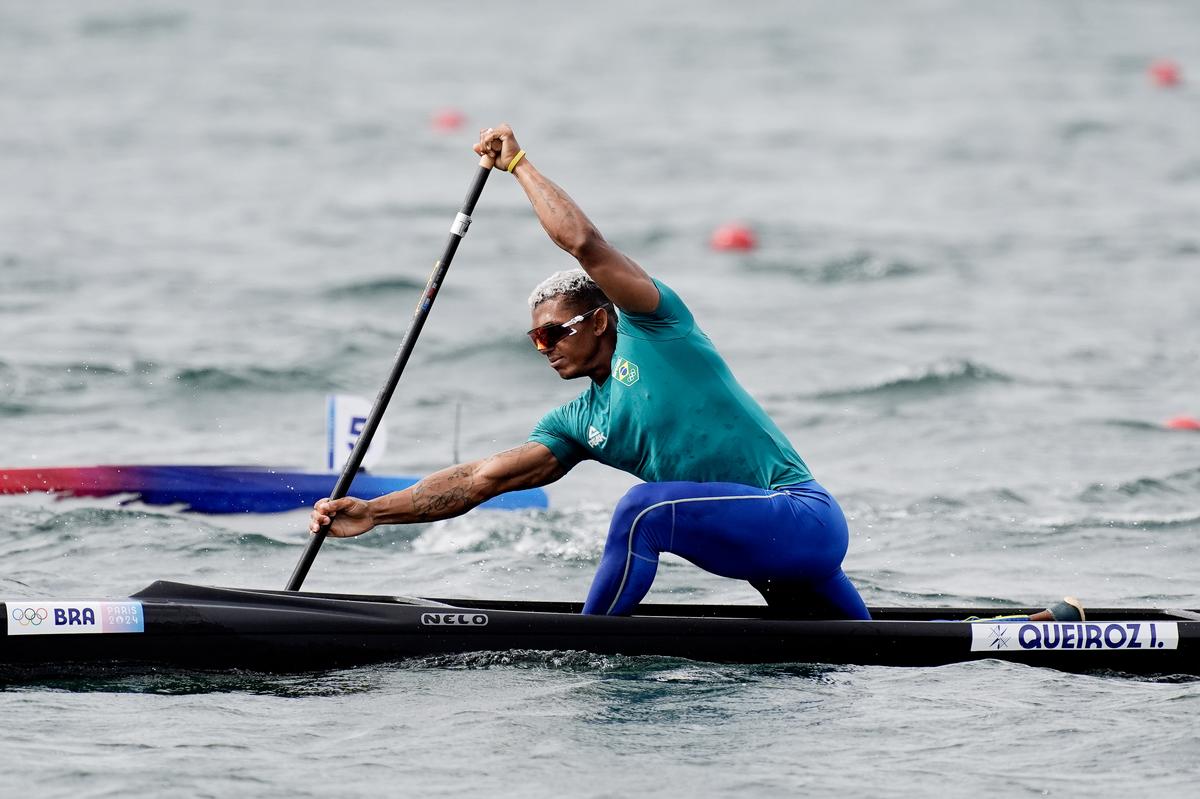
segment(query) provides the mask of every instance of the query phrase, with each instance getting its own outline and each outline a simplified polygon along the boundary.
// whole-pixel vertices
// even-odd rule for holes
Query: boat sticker
[[[111,633],[144,633],[144,616],[141,602],[131,601],[117,602],[109,601],[39,602],[17,601],[6,601],[7,635],[24,635]]]
[[[488,615],[480,613],[471,614],[459,613],[422,613],[421,624],[427,626],[486,626],[488,622]]]
[[[997,623],[973,623],[971,651],[1004,651],[1103,650],[1139,650],[1177,649],[1179,640],[1177,623],[1156,621],[1102,622],[1045,623],[1019,622]]]

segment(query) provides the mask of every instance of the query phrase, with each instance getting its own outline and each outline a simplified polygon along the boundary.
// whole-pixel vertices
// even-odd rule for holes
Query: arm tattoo
[[[537,194],[549,215],[557,216],[564,222],[571,225],[580,225],[578,209],[573,200],[559,187],[551,181],[542,177],[535,184]]]
[[[473,475],[470,469],[460,466],[437,481],[437,485],[427,485],[423,480],[412,489],[413,512],[417,521],[426,522],[448,518],[459,515],[471,509],[476,503],[472,500]]]

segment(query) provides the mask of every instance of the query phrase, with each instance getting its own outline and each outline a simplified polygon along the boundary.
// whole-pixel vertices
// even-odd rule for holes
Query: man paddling
[[[366,501],[352,497],[317,502],[311,515],[311,531],[330,524],[330,536],[358,536],[377,525],[435,521],[460,515],[500,493],[553,483],[582,460],[593,459],[630,473],[646,481],[630,489],[616,507],[600,563],[582,612],[589,614],[629,615],[649,590],[662,552],[671,552],[714,574],[749,581],[781,615],[845,619],[869,619],[868,609],[840,567],[848,545],[847,521],[834,498],[815,479],[786,437],[736,379],[677,294],[607,242],[569,195],[539,172],[519,146],[509,125],[483,130],[474,151],[515,176],[552,241],[575,258],[581,268],[552,275],[536,287],[529,300],[533,325],[528,337],[562,379],[589,377],[589,386],[578,398],[544,415],[523,446],[433,473],[408,489]]]

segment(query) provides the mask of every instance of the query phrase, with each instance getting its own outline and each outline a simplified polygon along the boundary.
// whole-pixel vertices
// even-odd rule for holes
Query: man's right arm
[[[520,446],[474,462],[456,465],[431,474],[409,488],[367,501],[351,497],[334,500],[323,499],[316,504],[311,515],[310,531],[315,532],[323,525],[331,524],[329,534],[334,537],[351,537],[365,532],[380,524],[397,524],[435,521],[460,515],[493,497],[506,492],[545,485],[560,478],[568,471],[544,444],[528,442]]]

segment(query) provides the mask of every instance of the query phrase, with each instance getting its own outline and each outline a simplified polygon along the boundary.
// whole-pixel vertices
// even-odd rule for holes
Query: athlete
[[[523,445],[477,461],[456,465],[430,475],[410,488],[367,501],[352,497],[317,502],[311,515],[311,531],[330,524],[330,536],[354,537],[378,525],[433,521],[456,516],[503,492],[541,486],[559,479],[581,461],[590,458],[633,474],[645,481],[629,490],[615,509],[601,561],[584,606],[584,614],[629,615],[651,587],[661,552],[673,553],[716,575],[749,581],[780,616],[867,620],[869,611],[840,567],[848,545],[847,523],[837,501],[819,484],[787,438],[737,380],[679,296],[606,241],[568,194],[536,170],[506,123],[482,131],[474,151],[515,176],[549,237],[582,268],[556,273],[536,287],[529,300],[533,325],[527,336],[562,379],[589,378],[589,386],[578,398],[545,414]]]

